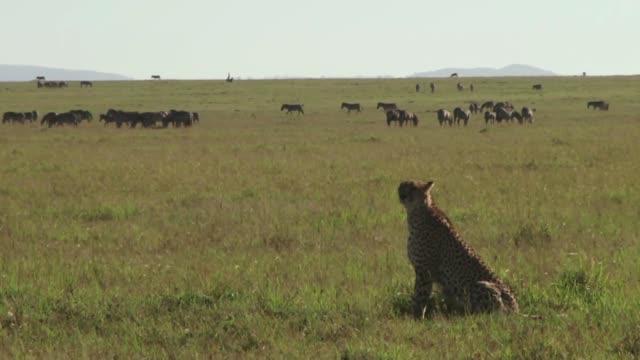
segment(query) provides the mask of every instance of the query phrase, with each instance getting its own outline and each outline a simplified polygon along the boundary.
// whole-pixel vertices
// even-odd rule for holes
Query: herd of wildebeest
[[[523,107],[518,111],[513,104],[508,101],[487,101],[481,104],[472,101],[468,107],[457,107],[452,111],[441,109],[434,111],[439,125],[462,125],[467,126],[472,114],[484,114],[485,125],[496,123],[507,123],[530,124],[534,122],[535,108]],[[104,114],[99,114],[99,121],[106,125],[113,124],[119,128],[124,125],[135,129],[139,123],[143,128],[167,128],[170,124],[174,127],[189,127],[199,121],[199,113],[180,110],[149,112],[126,111],[110,109]],[[49,127],[67,125],[77,126],[83,121],[89,122],[93,120],[91,112],[84,110],[73,110],[63,113],[49,112],[42,117],[40,123]],[[418,126],[419,118],[415,113],[404,109],[399,109],[396,103],[390,103],[378,102],[376,109],[383,109],[388,127],[395,122],[401,127],[406,125]],[[16,112],[10,111],[3,114],[2,123],[18,123],[22,124],[37,122],[40,116],[36,110],[27,112]],[[282,104],[280,111],[286,111],[287,115],[295,111],[299,114],[304,114],[304,104]],[[38,77],[38,87],[68,87],[67,82],[44,81],[43,77]],[[609,110],[609,103],[601,100],[587,102],[587,109]],[[346,109],[349,114],[353,111],[360,113],[364,108],[358,103],[349,103],[343,102],[340,109]],[[80,87],[93,87],[91,81],[81,81]],[[542,90],[542,84],[534,84],[532,90]],[[455,87],[461,91],[466,88],[459,82]],[[432,82],[429,87],[431,92],[435,92],[436,85]],[[420,85],[416,83],[416,91],[420,91]],[[472,92],[473,84],[469,87]]]
[[[105,126],[112,124],[119,128],[125,125],[132,128],[136,128],[138,124],[145,128],[154,128],[161,127],[165,128],[171,125],[174,127],[189,127],[200,120],[198,112],[192,112],[181,110],[175,110],[152,112],[122,111],[122,110],[109,109],[106,113],[99,115],[99,121],[104,123]],[[71,111],[60,113],[50,112],[44,115],[40,121],[40,125],[46,125],[49,127],[67,125],[77,126],[83,121],[91,122],[94,118],[91,112],[86,110],[71,110]],[[36,122],[40,119],[38,112],[34,110],[29,112],[6,112],[3,114],[2,123],[18,123],[23,124]]]

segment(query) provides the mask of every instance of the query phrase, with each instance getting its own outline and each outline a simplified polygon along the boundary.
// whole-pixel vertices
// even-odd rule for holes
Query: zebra
[[[464,85],[462,83],[458,82],[456,86],[458,91],[463,91],[464,89]]]
[[[353,109],[353,111],[357,111],[359,114],[363,109],[359,103],[349,103],[343,102],[341,105],[341,110],[346,108],[348,111],[348,115]]]
[[[418,125],[419,120],[416,114],[412,112],[404,110],[398,110],[399,114],[400,112],[400,117],[399,122],[401,127],[406,121],[406,123],[413,122],[414,127]]]
[[[299,116],[299,114],[303,114],[304,116],[303,104],[283,104],[280,111],[287,110],[287,112],[286,114],[296,111],[297,111]]]
[[[490,122],[492,123],[496,121],[496,115],[495,113],[490,111],[487,111],[484,113],[485,123],[487,126]]]
[[[453,117],[453,121],[457,124],[455,125],[460,125],[460,120],[463,120],[464,124],[464,126],[467,126],[470,118],[470,111],[468,110],[463,109],[459,107],[454,108]]]
[[[480,107],[477,103],[473,102],[471,102],[469,106],[469,111],[474,114],[480,112]]]
[[[439,109],[437,112],[437,118],[440,125],[441,126],[446,122],[447,124],[451,126],[453,122],[451,113],[448,111],[443,109]]]
[[[83,87],[92,87],[93,85],[94,84],[90,81],[81,81],[80,84],[81,89]]]
[[[400,126],[402,126],[403,122],[403,120],[401,120],[401,115],[399,110],[395,109],[390,109],[385,112],[387,125],[390,126],[392,121],[397,121]]]
[[[389,110],[397,109],[397,107],[396,103],[386,103],[378,102],[377,105],[376,109],[378,109],[382,108],[385,112]]]
[[[533,123],[534,119],[533,113],[537,110],[535,108],[531,109],[527,107],[523,107],[521,111],[522,116],[524,120],[530,122],[528,123]]]

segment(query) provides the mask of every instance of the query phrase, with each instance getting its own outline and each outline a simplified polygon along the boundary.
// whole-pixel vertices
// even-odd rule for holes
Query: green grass
[[[193,128],[157,130],[105,128],[95,121],[76,128],[44,128],[34,125],[0,125],[0,358],[269,358],[426,359],[497,358],[501,359],[640,358],[640,191],[636,183],[640,175],[640,90],[638,77],[438,80],[438,93],[414,93],[415,79],[397,80],[213,81],[97,82],[93,88],[37,89],[34,83],[5,83],[0,86],[0,111],[63,111],[79,107],[99,114],[110,108],[147,111],[175,108],[199,111],[202,121]],[[408,317],[414,275],[406,255],[406,217],[396,195],[397,184],[407,178],[435,180],[434,198],[487,263],[514,288],[523,314],[450,317],[441,314],[420,323]],[[466,104],[470,101],[510,100],[517,106],[537,107],[535,125],[486,126],[477,115],[468,128],[439,128],[433,110]],[[421,117],[418,128],[387,127],[382,112],[374,110],[377,101],[394,101]],[[277,111],[282,103],[304,103],[306,116],[286,115]],[[348,116],[338,108],[342,101],[363,103],[365,113]],[[611,103],[610,112],[586,110],[586,101],[603,98]],[[455,91],[456,81],[474,82],[476,93]],[[530,91],[532,83],[544,83],[543,92]]]

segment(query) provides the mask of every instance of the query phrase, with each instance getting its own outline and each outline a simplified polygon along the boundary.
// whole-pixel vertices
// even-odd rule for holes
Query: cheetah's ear
[[[434,182],[432,181],[428,181],[423,187],[424,194],[425,193],[429,194],[434,184]]]

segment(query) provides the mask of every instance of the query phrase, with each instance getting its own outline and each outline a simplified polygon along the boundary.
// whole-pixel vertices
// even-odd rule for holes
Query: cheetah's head
[[[407,208],[425,204],[430,207],[432,201],[430,192],[434,184],[433,181],[424,182],[417,180],[407,180],[402,182],[401,182],[398,188],[398,193],[400,201]]]

